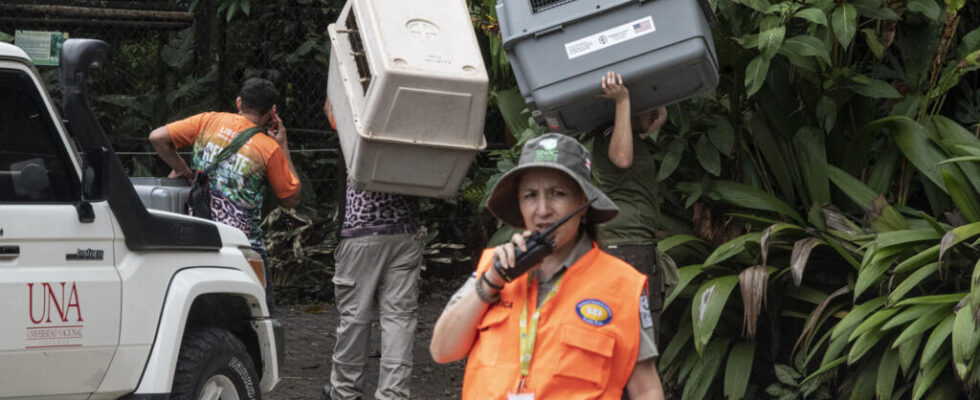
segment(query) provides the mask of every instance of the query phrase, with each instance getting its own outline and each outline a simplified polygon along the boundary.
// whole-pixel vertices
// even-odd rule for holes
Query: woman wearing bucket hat
[[[624,262],[599,250],[592,240],[595,225],[612,219],[618,211],[612,201],[590,183],[590,163],[587,151],[571,137],[551,133],[526,142],[518,165],[496,182],[486,206],[502,222],[526,232],[514,235],[509,243],[485,250],[473,275],[452,298],[435,326],[430,351],[435,361],[442,363],[468,358],[463,386],[463,399],[620,399],[625,388],[632,399],[663,399],[663,392],[654,361],[658,353],[653,338],[653,325],[646,298],[646,278]],[[552,251],[525,274],[519,274],[517,254],[536,246],[528,243],[569,215],[567,222],[550,232]]]

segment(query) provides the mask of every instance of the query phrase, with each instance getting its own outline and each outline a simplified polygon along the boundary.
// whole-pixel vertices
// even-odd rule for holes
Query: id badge
[[[511,392],[507,392],[507,400],[534,400],[535,398],[534,393],[528,392],[517,393]]]

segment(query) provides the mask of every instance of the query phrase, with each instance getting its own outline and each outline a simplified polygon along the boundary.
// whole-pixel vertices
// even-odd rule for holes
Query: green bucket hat
[[[517,189],[520,176],[530,168],[548,168],[557,170],[566,174],[576,182],[588,199],[596,198],[587,211],[586,218],[589,223],[599,224],[614,218],[618,212],[618,207],[603,193],[590,183],[591,164],[588,151],[572,137],[556,133],[549,133],[528,141],[524,146],[517,166],[503,175],[493,188],[487,202],[487,207],[492,214],[505,223],[516,228],[525,228],[517,197]]]

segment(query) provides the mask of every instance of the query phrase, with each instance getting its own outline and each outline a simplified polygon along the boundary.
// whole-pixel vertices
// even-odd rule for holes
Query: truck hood
[[[251,247],[250,243],[244,233],[240,230],[228,225],[187,215],[152,209],[148,209],[149,213],[167,219],[172,219],[185,220],[189,222],[202,223],[213,225],[217,230],[224,246],[247,247]]]

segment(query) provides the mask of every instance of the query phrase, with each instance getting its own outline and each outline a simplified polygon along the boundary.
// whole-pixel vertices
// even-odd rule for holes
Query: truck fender
[[[262,359],[257,361],[256,368],[263,371],[259,389],[264,392],[272,389],[277,382],[278,372],[277,352],[272,319],[268,317],[268,311],[265,302],[265,293],[255,280],[239,269],[223,267],[190,267],[179,270],[171,280],[161,313],[151,352],[134,395],[169,393],[171,389],[184,331],[194,300],[200,296],[209,294],[240,295],[246,300],[253,314],[250,323],[259,341],[259,349]]]

